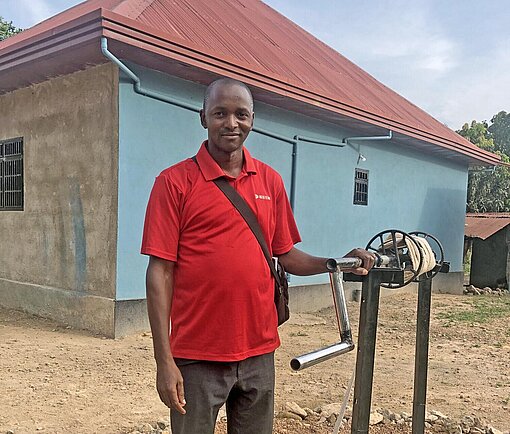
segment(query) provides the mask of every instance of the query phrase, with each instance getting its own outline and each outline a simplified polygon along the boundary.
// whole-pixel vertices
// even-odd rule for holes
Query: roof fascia
[[[72,31],[94,21],[99,22],[101,21],[104,10],[99,8],[74,19],[65,22],[53,28],[40,32],[35,33],[27,38],[18,38],[19,36],[23,36],[24,31],[5,40],[0,43],[0,56],[8,55],[10,53],[21,49],[25,49],[33,45],[43,43],[49,39],[53,39],[57,35]],[[30,32],[33,28],[25,30],[25,32]]]
[[[0,44],[0,73],[3,71],[54,53],[70,47],[82,44],[84,42],[101,36],[102,30],[102,13],[101,8],[91,12],[77,18],[64,23],[50,30],[35,34],[30,37],[17,42],[4,48]]]

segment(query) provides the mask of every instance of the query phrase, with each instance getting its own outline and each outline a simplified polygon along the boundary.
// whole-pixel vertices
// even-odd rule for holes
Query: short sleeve
[[[183,194],[171,181],[167,175],[159,175],[156,179],[149,198],[145,218],[142,242],[141,253],[147,255],[155,256],[166,260],[175,261],[177,260],[179,237],[180,227],[179,229],[180,213]]]
[[[276,220],[275,231],[271,247],[273,255],[281,255],[286,253],[291,250],[293,246],[301,241],[301,238],[293,214],[287,194],[284,187],[283,181],[279,178],[280,183],[276,197]]]

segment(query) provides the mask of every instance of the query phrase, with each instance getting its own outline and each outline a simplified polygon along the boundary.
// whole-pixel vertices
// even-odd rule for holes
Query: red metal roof
[[[203,83],[211,80],[214,75],[225,75],[241,79],[256,89],[256,97],[266,102],[347,126],[346,120],[354,120],[349,125],[368,132],[382,133],[386,129],[394,130],[396,139],[410,137],[415,145],[425,150],[442,150],[446,158],[459,158],[471,163],[499,164],[499,157],[475,146],[378,81],[337,52],[259,0],[88,0],[0,43],[0,93],[42,80],[46,70],[34,64],[34,60],[46,60],[45,66],[52,75],[88,64],[105,62],[99,51],[98,36],[106,36],[111,42],[112,52],[120,57]],[[65,50],[74,49],[73,55],[65,57]]]
[[[510,213],[466,213],[465,236],[475,238],[480,238],[484,240],[496,233],[510,224]]]

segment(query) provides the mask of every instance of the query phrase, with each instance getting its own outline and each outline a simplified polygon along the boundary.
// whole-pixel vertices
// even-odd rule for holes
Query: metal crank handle
[[[290,363],[291,367],[294,371],[299,371],[314,365],[351,351],[354,349],[354,343],[351,341],[345,341],[343,342],[339,342],[334,344],[293,358]]]
[[[340,336],[341,341],[337,343],[296,357],[291,360],[291,368],[296,371],[301,370],[350,351],[354,349],[350,324],[349,321],[343,286],[341,276],[341,272],[338,270],[330,273],[330,279]]]

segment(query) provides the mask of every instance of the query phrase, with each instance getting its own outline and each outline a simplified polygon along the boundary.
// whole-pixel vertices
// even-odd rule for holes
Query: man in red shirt
[[[177,434],[213,434],[218,409],[226,402],[228,433],[267,434],[272,432],[274,405],[274,351],[279,345],[272,275],[258,242],[240,214],[212,181],[224,176],[254,211],[272,254],[277,257],[288,272],[297,275],[309,275],[327,272],[326,259],[308,255],[294,247],[300,238],[280,175],[270,167],[252,157],[243,145],[254,123],[253,100],[248,87],[242,83],[231,79],[220,79],[208,86],[200,116],[202,126],[208,130],[208,139],[203,143],[194,160],[189,158],[165,170],[156,178],[147,209],[141,252],[150,256],[147,272],[147,302],[157,366],[157,389],[161,399],[171,410],[172,433]],[[352,271],[365,275],[374,263],[373,254],[356,248],[347,255],[362,258],[364,267]]]

